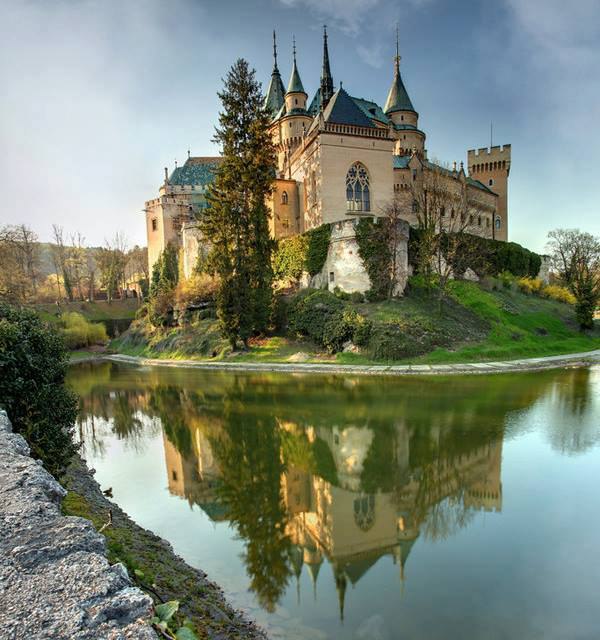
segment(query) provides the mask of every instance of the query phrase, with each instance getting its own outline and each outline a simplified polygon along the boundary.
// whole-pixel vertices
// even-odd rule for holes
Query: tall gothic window
[[[347,211],[359,211],[370,212],[370,194],[369,177],[366,167],[357,161],[349,169],[346,176],[346,189]]]
[[[288,204],[288,196],[287,191],[283,191],[281,197],[281,204],[286,205]]]

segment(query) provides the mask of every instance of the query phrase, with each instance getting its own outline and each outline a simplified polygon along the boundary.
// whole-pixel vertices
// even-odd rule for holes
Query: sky
[[[0,225],[26,222],[44,242],[51,240],[53,223],[62,226],[67,234],[81,232],[89,244],[99,245],[120,230],[131,244],[145,244],[144,201],[157,196],[165,168],[184,162],[189,148],[193,155],[218,155],[212,139],[220,105],[217,95],[226,72],[239,56],[248,60],[266,90],[272,66],[272,29],[277,29],[280,70],[286,85],[290,74],[292,35],[296,36],[299,70],[310,100],[318,85],[321,63],[322,24],[328,25],[331,66],[336,87],[341,80],[348,93],[384,104],[392,80],[396,23],[399,28],[403,78],[419,116],[420,128],[426,132],[428,156],[444,162],[466,161],[466,149],[488,146],[492,121],[494,144],[512,144],[512,165],[509,184],[509,239],[541,252],[549,229],[576,226],[600,236],[600,73],[600,0],[331,0],[2,0],[0,7],[3,34],[0,43],[0,191]]]

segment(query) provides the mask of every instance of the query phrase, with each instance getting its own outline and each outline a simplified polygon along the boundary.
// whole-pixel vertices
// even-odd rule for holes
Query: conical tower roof
[[[400,60],[398,40],[397,40],[395,62],[394,79],[385,104],[384,111],[387,114],[398,111],[410,111],[415,112],[414,108],[403,82],[400,71]]]
[[[274,63],[272,72],[264,103],[264,107],[270,111],[274,116],[280,110],[284,103],[285,90],[277,64],[276,34],[274,30],[273,32],[273,49]]]
[[[293,66],[291,74],[286,93],[306,93],[303,86],[297,67],[296,58],[296,50],[295,41],[294,39],[293,50]]]

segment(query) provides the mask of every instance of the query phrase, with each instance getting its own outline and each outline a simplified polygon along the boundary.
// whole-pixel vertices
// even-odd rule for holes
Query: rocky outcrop
[[[115,640],[129,638],[148,640],[158,638],[146,621],[151,616],[152,599],[132,584],[124,567],[120,564],[110,565],[106,559],[105,540],[86,519],[61,515],[60,503],[66,492],[46,470],[29,456],[29,448],[22,437],[13,433],[5,412],[0,411],[0,637],[12,640],[31,638]]]

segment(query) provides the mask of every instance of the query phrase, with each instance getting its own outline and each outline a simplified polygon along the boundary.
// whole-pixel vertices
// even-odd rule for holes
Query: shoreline
[[[91,362],[110,361],[126,364],[135,364],[143,366],[160,366],[243,372],[264,372],[333,374],[405,376],[426,375],[470,375],[511,372],[534,371],[567,367],[583,367],[600,363],[600,348],[593,351],[560,355],[513,360],[449,364],[389,365],[353,365],[310,363],[228,362],[221,361],[215,362],[186,359],[169,359],[151,358],[121,354],[99,354],[70,360],[71,365]]]

